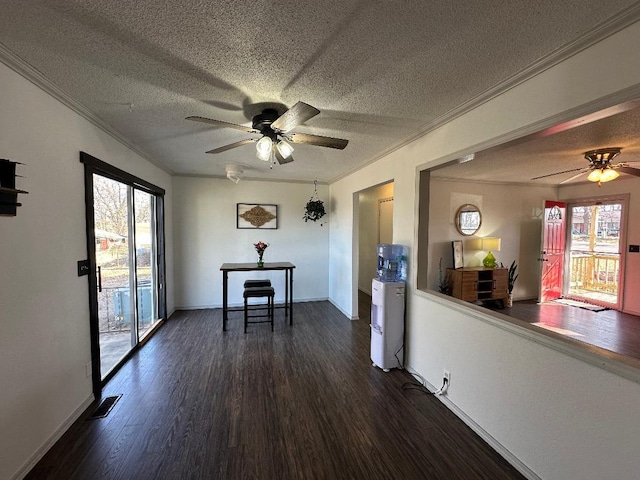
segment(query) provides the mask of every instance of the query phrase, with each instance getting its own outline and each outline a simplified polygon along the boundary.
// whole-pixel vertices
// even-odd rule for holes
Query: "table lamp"
[[[485,267],[490,268],[495,268],[497,264],[496,259],[492,253],[492,251],[500,251],[501,245],[501,239],[497,237],[484,237],[482,240],[482,250],[488,251],[487,255],[482,262]]]

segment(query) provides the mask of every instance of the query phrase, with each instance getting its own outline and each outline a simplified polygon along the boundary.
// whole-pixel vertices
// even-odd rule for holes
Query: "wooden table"
[[[223,277],[223,331],[226,331],[226,326],[228,318],[228,272],[235,272],[258,271],[269,271],[280,270],[285,272],[285,304],[274,308],[285,308],[285,316],[289,316],[289,324],[292,325],[293,321],[293,270],[296,266],[288,262],[265,262],[263,267],[258,267],[256,262],[252,263],[225,263],[220,267]]]

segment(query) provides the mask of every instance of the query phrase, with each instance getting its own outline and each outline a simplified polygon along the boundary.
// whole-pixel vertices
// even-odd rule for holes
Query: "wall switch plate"
[[[82,260],[77,262],[77,272],[78,276],[81,276],[88,275],[90,270],[89,261],[90,260]]]

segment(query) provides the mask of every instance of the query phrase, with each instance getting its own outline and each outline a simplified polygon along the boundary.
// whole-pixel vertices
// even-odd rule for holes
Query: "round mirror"
[[[469,204],[464,204],[457,210],[455,219],[456,227],[459,233],[463,235],[468,236],[475,234],[480,228],[482,221],[482,217],[479,209],[475,205]]]

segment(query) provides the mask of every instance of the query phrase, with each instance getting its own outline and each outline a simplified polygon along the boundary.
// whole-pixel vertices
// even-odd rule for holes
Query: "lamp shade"
[[[501,238],[497,237],[486,237],[482,239],[482,250],[491,251],[500,251],[501,247]]]
[[[501,245],[501,239],[497,237],[486,237],[482,239],[482,249],[488,251],[487,255],[482,262],[485,267],[490,268],[495,268],[497,264],[496,258],[493,256],[492,251],[500,251]]]
[[[591,171],[587,178],[588,178],[589,181],[594,182],[599,182],[601,178],[602,171],[600,169],[596,169],[596,170]]]
[[[281,156],[286,159],[287,158],[292,154],[294,149],[293,148],[290,144],[283,140],[280,140],[276,145],[276,147]]]
[[[257,157],[264,161],[269,161],[271,157],[272,147],[273,143],[271,139],[267,136],[263,136],[256,144],[256,151]]]
[[[619,177],[619,175],[617,171],[613,169],[609,168],[604,170],[603,170],[601,175],[600,178],[600,182],[607,182],[615,179]]]

